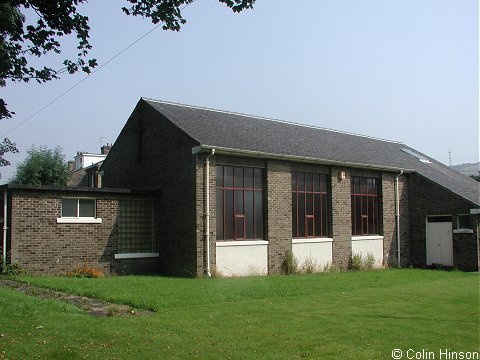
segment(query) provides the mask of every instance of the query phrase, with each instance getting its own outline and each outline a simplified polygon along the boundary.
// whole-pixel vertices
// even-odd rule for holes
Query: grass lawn
[[[74,307],[60,302],[42,300],[0,287],[0,359],[79,359],[88,358],[111,359],[298,359],[391,359],[392,349],[403,350],[403,359],[415,358],[415,352],[430,351],[440,360],[440,349],[461,352],[480,352],[479,275],[472,273],[392,269],[369,272],[330,273],[314,275],[197,279],[179,279],[135,276],[88,279],[53,277],[17,277],[33,284],[153,310],[153,315],[98,318],[87,315]]]

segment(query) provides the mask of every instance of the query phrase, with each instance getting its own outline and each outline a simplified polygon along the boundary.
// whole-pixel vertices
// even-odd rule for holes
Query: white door
[[[438,264],[446,266],[453,266],[453,251],[452,228],[452,224],[451,217],[443,217],[431,217],[427,218],[427,237],[426,241],[427,259],[427,265]]]

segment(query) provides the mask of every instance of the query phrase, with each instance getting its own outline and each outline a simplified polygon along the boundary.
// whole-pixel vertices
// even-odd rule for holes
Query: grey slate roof
[[[480,207],[480,183],[451,169],[439,162],[399,142],[390,141],[294,123],[222,111],[141,98],[148,104],[164,116],[202,146],[253,152],[258,152],[260,156],[270,157],[303,158],[320,162],[345,164],[351,166],[415,172],[435,182]],[[410,149],[431,162],[425,163],[400,149]]]

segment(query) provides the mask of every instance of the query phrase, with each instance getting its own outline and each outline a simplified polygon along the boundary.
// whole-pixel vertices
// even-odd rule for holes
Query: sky
[[[27,150],[33,145],[50,147],[61,146],[67,160],[72,159],[78,151],[98,153],[102,144],[114,142],[140,98],[145,97],[296,122],[402,142],[448,165],[450,151],[453,164],[479,162],[479,0],[264,0],[257,0],[254,9],[235,14],[217,0],[197,0],[182,11],[187,22],[179,32],[168,32],[158,28],[109,62],[117,54],[155,27],[148,20],[124,15],[120,9],[126,2],[115,0],[92,0],[78,9],[90,18],[91,56],[103,67],[88,78],[83,74],[69,75],[45,84],[8,83],[1,95],[16,114],[13,118],[0,120],[0,138],[9,137],[21,152],[5,156],[13,165],[0,169],[3,184],[14,174],[17,163],[25,159]],[[64,59],[75,55],[75,39],[65,38],[63,54],[44,57],[34,62],[60,68]],[[39,111],[75,85],[75,87],[43,110]]]

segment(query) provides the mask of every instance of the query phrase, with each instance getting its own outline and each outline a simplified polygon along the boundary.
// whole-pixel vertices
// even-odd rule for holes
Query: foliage
[[[82,266],[77,268],[70,272],[67,272],[66,275],[67,277],[88,278],[99,278],[104,277],[104,275],[100,270],[84,265]]]
[[[291,250],[288,250],[285,254],[281,267],[284,274],[289,275],[293,274],[298,273],[298,261]]]
[[[0,275],[23,275],[26,273],[24,269],[17,263],[10,264],[8,263],[4,265],[0,263]]]
[[[42,83],[58,78],[62,74],[67,73],[72,74],[78,71],[82,71],[88,74],[97,66],[97,61],[93,59],[87,59],[88,53],[92,47],[89,41],[89,18],[77,12],[77,6],[87,2],[86,0],[6,0],[0,3],[0,87],[6,86],[8,80],[15,82],[28,82],[32,80]],[[123,0],[129,3],[128,7],[122,7],[123,12],[128,15],[139,16],[150,19],[154,24],[164,22],[163,29],[179,31],[182,24],[186,22],[181,13],[181,9],[195,0]],[[77,37],[77,54],[72,58],[64,60],[61,66],[56,69],[46,66],[35,67],[30,65],[33,58],[39,58],[49,53],[61,53],[61,46],[59,38],[73,34]],[[253,7],[254,0],[219,0],[235,12],[239,12],[245,9]],[[0,98],[0,118],[10,118],[14,113],[9,111],[4,100]],[[32,21],[27,22],[27,13]]]
[[[354,254],[350,259],[350,270],[357,271],[368,270],[372,270],[374,267],[375,263],[375,259],[372,253],[369,252],[364,258],[361,254]]]
[[[470,175],[471,178],[475,180],[480,182],[480,175]]]
[[[11,142],[8,138],[5,138],[0,144],[0,167],[2,167],[10,165],[10,162],[3,157],[7,153],[18,153],[18,149],[16,148],[16,144]],[[0,173],[0,177],[1,179],[1,175]],[[1,98],[0,101],[1,103]]]
[[[319,272],[321,270],[316,260],[314,259],[310,256],[311,257],[306,257],[303,261],[300,267],[300,272],[307,274],[311,274]]]
[[[57,185],[64,186],[71,174],[68,169],[68,166],[64,159],[65,157],[62,153],[62,149],[58,146],[54,149],[50,149],[45,146],[38,147],[33,146],[27,151],[28,156],[22,163],[18,164],[16,173],[10,182],[21,184],[40,185]]]
[[[45,301],[0,287],[0,316],[3,320],[0,355],[7,359],[80,359],[84,358],[133,359],[297,359],[390,359],[393,349],[428,349],[434,352],[447,347],[457,351],[478,351],[479,338],[478,274],[411,269],[390,269],[371,272],[350,272],[307,275],[193,279],[146,276],[118,276],[95,279],[57,277],[25,277],[17,278],[31,283],[117,303],[129,304],[137,308],[154,309],[154,313],[147,316],[123,316],[99,318],[82,313],[71,305],[58,301]]]

